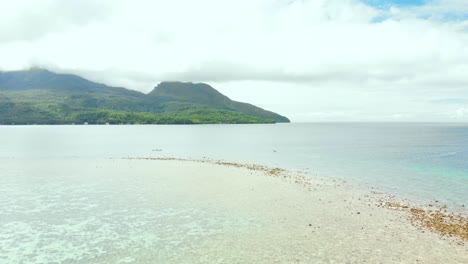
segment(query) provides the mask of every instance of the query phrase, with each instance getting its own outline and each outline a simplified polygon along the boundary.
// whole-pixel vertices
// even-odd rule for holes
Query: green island
[[[119,87],[113,87],[87,80],[79,76],[70,74],[60,74],[38,68],[21,71],[0,72],[0,124],[4,125],[47,124],[221,124],[245,124],[290,122],[288,118],[250,104],[234,101],[219,92],[207,84],[186,82],[162,82],[147,94]]]

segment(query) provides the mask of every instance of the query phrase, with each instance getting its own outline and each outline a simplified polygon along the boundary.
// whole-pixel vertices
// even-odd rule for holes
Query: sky
[[[160,81],[190,81],[207,83],[234,100],[247,102],[286,115],[294,122],[378,121],[391,122],[468,122],[468,0],[201,0],[69,0],[0,0],[0,70],[6,71],[40,67],[59,72],[74,73],[95,81],[149,93]]]

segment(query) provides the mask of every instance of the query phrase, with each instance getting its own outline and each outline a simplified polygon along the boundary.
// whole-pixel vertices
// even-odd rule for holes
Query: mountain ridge
[[[120,87],[115,87],[90,81],[78,75],[57,73],[44,69],[33,68],[29,70],[8,72],[0,71],[0,124],[51,124],[88,123],[98,124],[107,123],[160,124],[182,124],[233,123],[266,123],[289,122],[286,117],[250,104],[234,101],[221,93],[206,83],[176,82],[161,82],[148,94]]]

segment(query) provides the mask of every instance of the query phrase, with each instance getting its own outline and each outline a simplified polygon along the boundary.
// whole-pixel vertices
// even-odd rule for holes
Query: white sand
[[[370,192],[338,183],[317,181],[310,190],[288,180],[245,169],[196,162],[139,160],[108,160],[88,161],[72,159],[56,161],[9,161],[0,165],[3,175],[0,182],[0,263],[46,263],[54,261],[66,263],[446,263],[468,263],[468,245],[458,245],[431,232],[423,232],[408,221],[406,213],[376,206],[376,199]]]

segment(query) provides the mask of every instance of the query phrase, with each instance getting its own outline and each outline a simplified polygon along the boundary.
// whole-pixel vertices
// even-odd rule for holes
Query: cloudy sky
[[[112,85],[148,92],[160,81],[171,80],[207,82],[233,99],[252,103],[288,116],[295,122],[320,121],[468,121],[468,0],[225,0],[97,0],[0,0],[0,70],[14,70],[38,66],[61,72],[77,73],[89,79]]]

